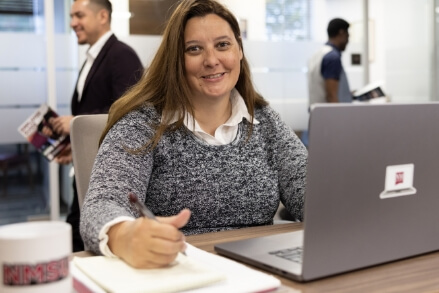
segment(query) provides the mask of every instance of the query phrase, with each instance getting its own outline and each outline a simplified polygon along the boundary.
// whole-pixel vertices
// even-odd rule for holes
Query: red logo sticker
[[[395,178],[395,185],[396,185],[404,183],[404,172],[397,172]]]

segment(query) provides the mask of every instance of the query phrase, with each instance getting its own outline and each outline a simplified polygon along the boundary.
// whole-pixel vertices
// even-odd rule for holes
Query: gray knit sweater
[[[100,254],[98,234],[104,224],[119,216],[139,217],[138,211],[129,203],[127,195],[131,190],[158,216],[169,216],[174,215],[184,208],[189,208],[192,213],[189,223],[181,230],[187,235],[225,230],[251,226],[272,224],[280,200],[296,219],[301,220],[303,215],[307,154],[306,149],[298,138],[271,107],[267,106],[256,110],[255,117],[260,123],[254,125],[251,137],[247,142],[247,130],[251,123],[244,119],[239,125],[238,135],[231,144],[218,146],[208,145],[197,138],[184,127],[176,131],[165,134],[155,149],[149,153],[135,154],[127,152],[126,148],[135,149],[145,144],[153,134],[152,123],[160,122],[160,116],[152,107],[144,107],[128,114],[113,126],[100,147],[93,169],[88,192],[82,209],[80,229],[85,245],[94,252]]]

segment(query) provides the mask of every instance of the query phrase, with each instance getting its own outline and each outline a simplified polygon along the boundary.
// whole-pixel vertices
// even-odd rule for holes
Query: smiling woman
[[[302,220],[304,200],[307,152],[300,140],[254,88],[243,46],[239,25],[234,15],[218,2],[211,0],[183,0],[175,9],[164,32],[161,45],[142,79],[111,106],[108,122],[101,141],[81,215],[81,233],[86,244],[95,253],[119,257],[134,267],[151,268],[165,266],[172,262],[180,251],[185,251],[184,235],[195,234],[271,224],[281,201],[296,220]],[[157,217],[158,222],[142,217],[126,196],[133,192]]]
[[[221,125],[227,122],[232,112],[232,106],[230,97],[232,90],[235,86],[239,76],[240,70],[240,62],[243,57],[242,51],[228,23],[222,18],[214,14],[210,14],[203,17],[196,17],[192,18],[187,22],[184,36],[185,44],[185,61],[186,77],[191,93],[191,100],[194,107],[196,120],[201,128],[211,135],[215,137],[215,130]]]

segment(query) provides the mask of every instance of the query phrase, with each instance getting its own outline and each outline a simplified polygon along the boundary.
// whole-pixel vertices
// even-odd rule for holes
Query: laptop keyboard
[[[292,247],[294,248],[290,248],[269,252],[269,254],[274,255],[281,258],[297,263],[302,264],[303,247]]]

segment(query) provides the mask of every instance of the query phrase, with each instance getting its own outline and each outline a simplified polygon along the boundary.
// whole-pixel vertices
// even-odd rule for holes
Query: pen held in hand
[[[142,215],[144,217],[157,221],[156,217],[155,216],[143,203],[139,201],[137,195],[133,194],[135,193],[130,192],[128,195],[130,202],[135,205],[138,210]]]
[[[135,205],[138,210],[142,215],[142,216],[153,220],[158,221],[153,213],[140,201],[138,199],[137,195],[131,192],[128,193],[129,200],[131,203]],[[184,253],[183,251],[182,254],[186,255],[185,251]]]

